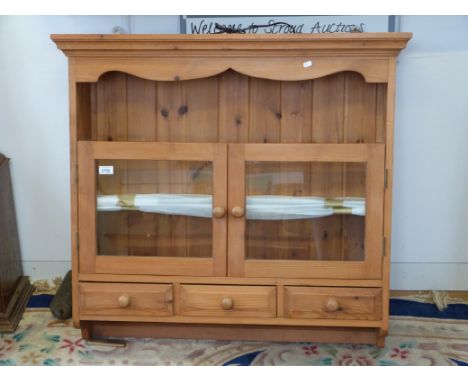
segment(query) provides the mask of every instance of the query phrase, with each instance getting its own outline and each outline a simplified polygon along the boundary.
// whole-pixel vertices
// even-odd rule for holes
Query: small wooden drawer
[[[139,284],[117,283],[79,283],[80,303],[80,315],[87,315],[113,317],[126,316],[145,316],[149,317],[154,316],[169,316],[173,315],[173,289],[172,284]]]
[[[307,287],[285,286],[284,295],[284,316],[287,318],[342,319],[371,320],[377,320],[381,319],[381,312],[382,302],[381,289],[377,288],[348,288],[326,287]]]
[[[180,285],[180,314],[184,316],[213,317],[264,317],[262,318],[276,317],[276,287],[272,286],[244,286],[200,285]]]

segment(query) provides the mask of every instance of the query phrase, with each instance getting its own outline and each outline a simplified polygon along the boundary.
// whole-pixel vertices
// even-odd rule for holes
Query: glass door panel
[[[245,242],[246,259],[295,260],[312,260],[363,261],[365,254],[365,217],[366,163],[294,162],[253,162],[249,161],[245,163],[246,195],[246,219]]]
[[[107,273],[206,276],[224,276],[226,272],[226,242],[227,220],[225,212],[227,201],[227,175],[226,171],[227,153],[227,144],[128,142],[97,142],[83,141],[78,143],[78,181],[80,264],[80,273]]]
[[[230,144],[228,158],[229,183],[228,188],[229,221],[228,252],[228,274],[233,276],[262,277],[358,278],[379,278],[381,273],[384,179],[384,144]]]
[[[213,168],[212,163],[208,161],[97,160],[95,168],[97,189],[97,255],[128,256],[193,257],[212,257],[212,220]]]

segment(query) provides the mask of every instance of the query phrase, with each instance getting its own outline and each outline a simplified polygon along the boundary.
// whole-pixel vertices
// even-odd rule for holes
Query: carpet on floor
[[[246,365],[435,365],[468,365],[468,304],[451,304],[441,313],[434,304],[400,299],[392,299],[390,305],[390,321],[389,334],[384,348],[367,345],[305,343],[292,343],[239,341],[160,339],[143,339],[127,338],[125,346],[118,346],[89,343],[82,339],[80,331],[74,328],[70,320],[58,320],[53,317],[48,309],[52,296],[45,294],[33,296],[16,332],[8,334],[0,334],[0,365]]]

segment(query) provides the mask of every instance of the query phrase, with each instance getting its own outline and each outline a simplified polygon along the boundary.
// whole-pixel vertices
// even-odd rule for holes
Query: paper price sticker
[[[112,166],[99,166],[98,172],[99,170],[99,175],[113,175],[114,173],[114,167]]]

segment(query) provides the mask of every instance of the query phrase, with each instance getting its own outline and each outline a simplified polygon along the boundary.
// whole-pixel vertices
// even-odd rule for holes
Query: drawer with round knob
[[[184,316],[211,317],[258,317],[267,318],[276,317],[276,287],[272,286],[203,285],[192,285],[184,284],[180,286],[180,314]]]
[[[374,320],[381,320],[382,302],[381,288],[360,288],[320,287],[284,286],[284,317],[288,318],[339,319]]]
[[[96,319],[103,318],[111,320],[124,316],[129,317],[133,316],[140,317],[169,316],[173,316],[173,289],[172,284],[140,284],[118,283],[79,283],[80,305],[80,316],[95,316]]]

